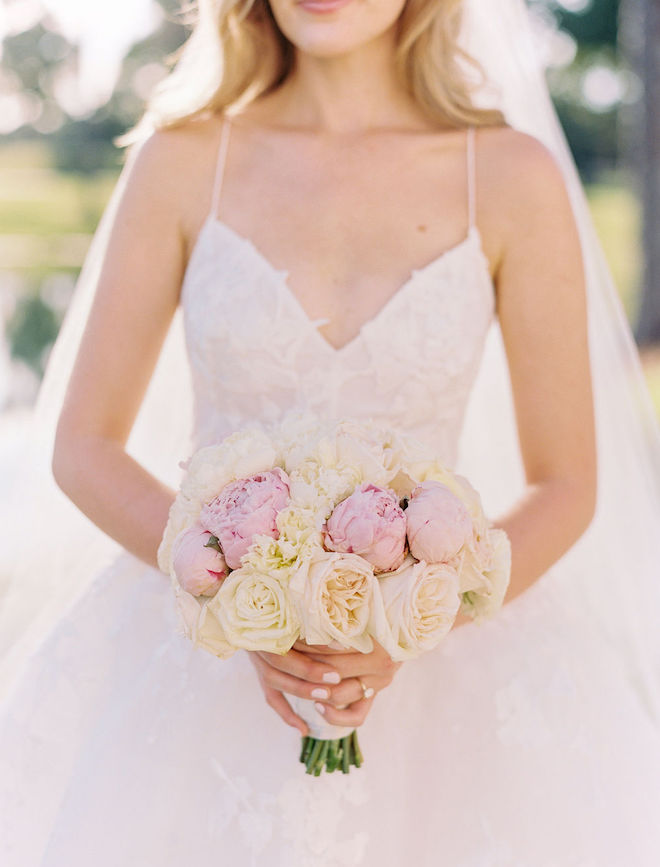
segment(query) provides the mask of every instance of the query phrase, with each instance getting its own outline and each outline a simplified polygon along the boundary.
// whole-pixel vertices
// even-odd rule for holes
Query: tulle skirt
[[[179,631],[169,579],[125,552],[95,577],[42,643],[0,710],[0,861],[4,867],[218,867],[365,867],[623,867],[657,867],[660,861],[660,737],[617,655],[591,630],[588,617],[561,604],[551,572],[487,624],[457,627],[438,649],[401,667],[390,686],[378,694],[359,736],[366,764],[350,773],[308,777],[298,759],[301,738],[267,706],[248,655],[240,651],[224,662],[193,646]]]

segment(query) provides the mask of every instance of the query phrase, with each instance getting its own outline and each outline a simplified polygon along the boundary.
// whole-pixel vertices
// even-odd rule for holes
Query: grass
[[[25,234],[40,238],[55,234],[92,234],[115,182],[116,172],[100,173],[89,178],[58,172],[51,167],[47,146],[42,142],[9,142],[0,149],[0,235]]]
[[[585,189],[595,227],[600,239],[616,286],[630,322],[634,319],[637,305],[637,297],[641,279],[642,253],[640,244],[641,220],[639,204],[634,194],[623,178],[614,176],[611,181],[590,185]]]

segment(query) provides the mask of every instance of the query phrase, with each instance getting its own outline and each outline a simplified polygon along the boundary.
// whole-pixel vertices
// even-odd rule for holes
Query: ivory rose
[[[460,604],[458,576],[455,569],[446,564],[417,561],[408,554],[402,565],[393,572],[382,575],[378,580],[379,591],[376,595],[370,622],[370,632],[395,661],[404,661],[436,647],[453,626]]]
[[[370,564],[356,554],[321,551],[316,552],[301,564],[291,577],[289,589],[295,602],[301,624],[301,636],[310,644],[329,644],[334,640],[345,648],[352,648],[361,652],[370,652],[374,647],[367,630],[376,579]]]
[[[405,514],[407,523],[407,535],[411,553],[416,559],[434,563],[447,562],[457,555],[463,546],[471,540],[473,532],[472,519],[464,503],[445,485],[437,481],[430,480],[417,485],[412,492]]]
[[[472,616],[477,622],[492,617],[502,606],[510,580],[512,556],[510,540],[505,531],[499,528],[492,528],[487,531],[490,554],[487,564],[482,567],[481,575],[482,579],[480,585],[462,593],[462,611]],[[471,576],[477,575],[476,570],[472,570]],[[468,559],[472,554],[468,553]]]
[[[216,548],[206,546],[213,535],[198,523],[178,534],[172,546],[172,564],[174,573],[182,588],[193,596],[214,596],[229,571],[223,556]]]
[[[228,641],[223,629],[213,611],[209,611],[210,600],[203,602],[192,635],[192,640],[195,645],[222,659],[230,658],[235,651],[235,647]]]
[[[349,496],[336,506],[326,523],[323,532],[325,547],[332,551],[358,554],[373,565],[375,571],[391,571],[401,565],[405,556],[406,536],[406,518],[393,491],[366,482],[361,485]]]
[[[248,566],[243,566],[231,572],[216,595],[207,605],[208,613],[216,618],[222,629],[223,636],[230,645],[249,650],[261,650],[282,654],[287,652],[299,636],[299,621],[286,584],[279,576],[260,572]]]
[[[255,535],[259,534],[277,538],[279,534],[276,521],[277,513],[286,506],[289,500],[289,484],[287,475],[281,468],[276,468],[234,481],[225,486],[218,496],[203,506],[200,515],[200,523],[218,538],[226,561],[230,568],[235,569],[241,565],[241,558],[247,551]]]

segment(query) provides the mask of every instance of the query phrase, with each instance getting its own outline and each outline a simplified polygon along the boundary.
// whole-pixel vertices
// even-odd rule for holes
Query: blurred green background
[[[150,90],[167,72],[166,60],[188,35],[175,0],[117,0],[84,5],[80,0],[5,0],[0,25],[2,51],[0,62],[0,300],[0,411],[26,407],[32,402],[91,237],[119,172],[121,155],[111,140],[135,122]],[[622,8],[621,0],[532,0],[531,7],[553,97],[586,188],[595,222],[627,315],[637,336],[652,397],[660,414],[660,354],[655,333],[640,329],[641,299],[656,292],[644,272],[643,213],[639,164],[639,138],[650,133],[644,125],[644,71],[636,60],[643,27],[640,0]]]

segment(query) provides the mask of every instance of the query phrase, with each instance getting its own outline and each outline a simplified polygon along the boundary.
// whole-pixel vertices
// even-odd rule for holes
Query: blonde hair
[[[192,13],[193,32],[180,49],[167,60],[174,68],[156,87],[138,124],[116,141],[122,146],[139,139],[146,130],[173,127],[200,116],[234,110],[275,89],[285,80],[293,67],[294,47],[278,28],[267,0],[198,0],[183,13]],[[395,58],[396,70],[403,85],[428,117],[442,126],[506,125],[503,113],[497,109],[476,107],[472,100],[472,90],[485,78],[480,65],[459,44],[458,38],[461,24],[462,0],[408,0],[400,16]],[[463,63],[477,73],[477,82],[469,83]]]

